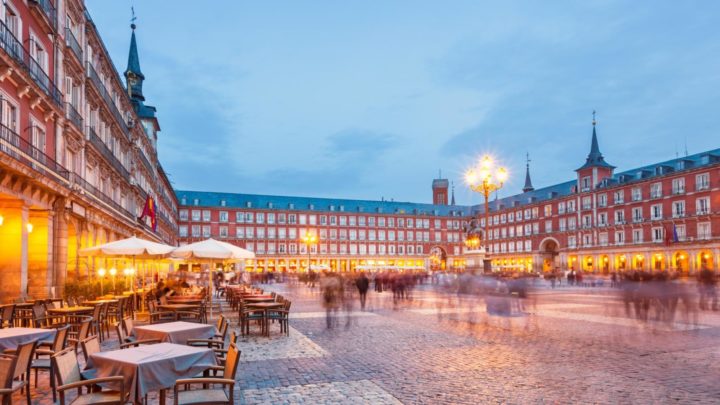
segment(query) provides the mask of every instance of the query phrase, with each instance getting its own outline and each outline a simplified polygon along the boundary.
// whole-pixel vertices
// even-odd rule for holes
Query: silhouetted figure
[[[356,280],[355,283],[359,293],[361,306],[361,310],[365,311],[367,292],[369,288],[369,280],[363,271],[362,271]]]

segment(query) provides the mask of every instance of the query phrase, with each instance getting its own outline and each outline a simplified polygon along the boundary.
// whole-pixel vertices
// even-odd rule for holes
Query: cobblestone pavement
[[[394,303],[388,293],[369,292],[367,311],[338,312],[334,328],[328,329],[318,290],[296,285],[277,284],[263,287],[281,293],[293,302],[289,336],[280,335],[278,325],[273,325],[271,338],[258,336],[255,328],[251,336],[238,339],[242,355],[235,396],[243,404],[324,403],[413,404],[552,403],[720,403],[720,313],[701,313],[697,323],[677,318],[675,323],[641,322],[626,318],[622,302],[606,289],[582,289],[542,290],[524,305],[522,315],[509,317],[488,316],[483,301],[437,293],[427,288],[416,289],[411,300]],[[46,379],[42,378],[33,396],[38,403],[51,403]],[[237,317],[224,308],[232,326],[237,328]],[[104,345],[107,350],[115,345],[114,340]],[[17,394],[13,403],[24,403]],[[157,395],[149,397],[151,403],[156,403]]]

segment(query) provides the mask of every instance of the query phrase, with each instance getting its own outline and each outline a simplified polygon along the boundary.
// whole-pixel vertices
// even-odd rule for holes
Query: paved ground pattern
[[[328,329],[318,290],[296,285],[277,284],[262,287],[281,293],[293,302],[290,335],[280,335],[278,325],[273,325],[271,338],[258,336],[258,328],[252,329],[253,335],[239,338],[239,346],[243,353],[235,393],[238,403],[251,404],[315,403],[422,404],[540,403],[720,403],[720,313],[701,313],[697,323],[679,317],[671,324],[653,321],[641,322],[626,318],[623,305],[610,289],[565,288],[560,290],[542,289],[522,307],[522,315],[510,317],[488,316],[482,300],[439,293],[426,286],[416,290],[411,300],[393,303],[390,293],[369,293],[367,312],[359,311],[357,302],[352,312],[339,311],[333,328]],[[51,403],[46,381],[42,377],[33,398],[39,403]],[[237,316],[223,309],[235,328]],[[115,344],[114,340],[103,345],[109,350]],[[150,403],[156,403],[157,395],[150,395]],[[21,403],[21,397],[16,395],[13,402]]]

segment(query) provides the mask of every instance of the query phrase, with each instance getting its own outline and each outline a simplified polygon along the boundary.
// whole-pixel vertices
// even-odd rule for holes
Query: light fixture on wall
[[[26,228],[28,233],[32,233],[33,229],[33,224],[29,222],[26,224]]]
[[[4,222],[4,218],[0,213],[0,226],[2,226]]]

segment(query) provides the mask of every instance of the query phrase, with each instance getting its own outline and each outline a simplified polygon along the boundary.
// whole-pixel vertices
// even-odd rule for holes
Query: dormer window
[[[221,207],[225,207],[226,205],[226,200],[223,199],[220,201],[220,205]]]
[[[198,206],[199,204],[199,199],[196,198],[193,200],[193,204],[194,206]]]
[[[252,208],[252,203],[249,201],[247,201],[246,204],[246,208]]]

